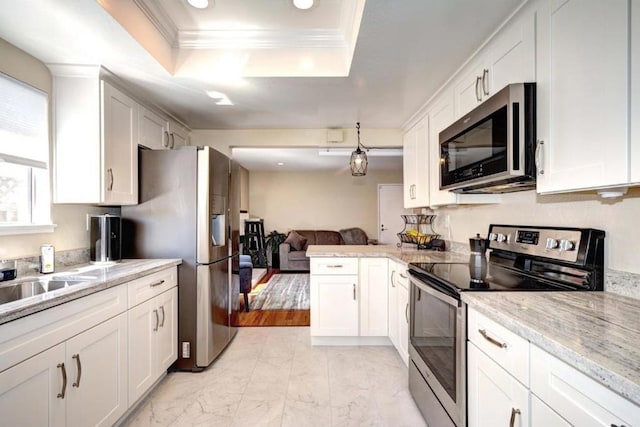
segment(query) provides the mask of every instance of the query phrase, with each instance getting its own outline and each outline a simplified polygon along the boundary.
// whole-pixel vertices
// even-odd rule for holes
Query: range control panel
[[[582,233],[579,229],[549,228],[538,228],[522,226],[491,225],[488,238],[489,242],[489,248],[494,249],[498,249],[530,255],[556,259],[561,261],[576,262],[578,257],[578,250],[580,247]]]

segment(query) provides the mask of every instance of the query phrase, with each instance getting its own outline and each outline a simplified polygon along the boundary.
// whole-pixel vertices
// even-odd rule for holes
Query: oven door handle
[[[422,291],[442,301],[449,305],[453,306],[460,307],[461,301],[442,292],[437,289],[432,287],[426,283],[413,278],[411,278],[410,281],[412,283]]]

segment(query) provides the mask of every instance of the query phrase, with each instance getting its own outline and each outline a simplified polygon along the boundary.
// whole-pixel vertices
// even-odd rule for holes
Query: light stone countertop
[[[427,263],[431,262],[466,263],[469,261],[469,255],[455,252],[443,251],[423,250],[400,248],[394,245],[310,245],[305,253],[309,257],[387,257],[405,264],[422,262]]]
[[[640,300],[606,292],[462,292],[462,299],[468,306],[489,317],[543,349],[640,406],[640,315]]]
[[[92,276],[96,278],[87,281],[87,282],[29,297],[0,305],[0,325],[31,314],[107,289],[158,271],[181,264],[181,259],[129,259],[107,266],[101,266],[89,264],[79,265],[59,270],[52,274],[38,276],[20,277],[16,280],[5,282],[0,282],[0,285],[5,286],[19,282],[49,278],[53,279],[57,276]]]

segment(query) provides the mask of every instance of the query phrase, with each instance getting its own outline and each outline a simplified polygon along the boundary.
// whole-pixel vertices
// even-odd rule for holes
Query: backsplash
[[[89,261],[89,248],[84,248],[82,249],[75,249],[55,252],[55,270],[61,269],[65,267],[81,264],[87,264]],[[30,276],[39,274],[39,256],[33,256],[31,257],[20,258],[16,259],[17,263],[17,270],[18,277]]]

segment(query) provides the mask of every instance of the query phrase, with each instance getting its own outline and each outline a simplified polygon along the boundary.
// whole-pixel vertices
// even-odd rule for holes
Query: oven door
[[[466,313],[460,300],[445,293],[414,277],[411,277],[410,302],[410,342],[409,348],[410,358],[439,402],[455,425],[462,427],[466,425],[466,395],[465,391],[466,365],[465,341],[466,337]],[[428,415],[424,409],[423,414],[429,423]]]

